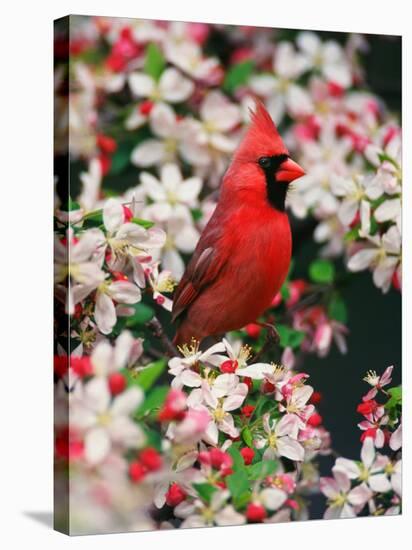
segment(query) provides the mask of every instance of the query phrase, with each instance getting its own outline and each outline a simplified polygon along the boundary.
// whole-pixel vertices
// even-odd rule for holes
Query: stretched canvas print
[[[102,17],[71,16],[55,21],[55,360],[55,528],[67,534],[104,533],[394,515],[401,513],[401,189],[401,37]]]

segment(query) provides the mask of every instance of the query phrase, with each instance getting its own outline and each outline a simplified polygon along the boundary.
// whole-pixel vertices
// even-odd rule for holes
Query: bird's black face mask
[[[284,212],[285,210],[285,201],[289,185],[289,182],[281,181],[277,181],[276,174],[280,169],[282,164],[289,159],[289,156],[285,154],[263,157],[259,157],[258,164],[265,174],[267,189],[267,197],[270,204],[279,211]]]

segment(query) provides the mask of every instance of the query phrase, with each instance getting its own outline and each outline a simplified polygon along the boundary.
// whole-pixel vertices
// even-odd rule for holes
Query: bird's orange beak
[[[305,175],[305,172],[298,163],[289,158],[283,162],[280,166],[276,174],[276,180],[282,182],[289,183]]]

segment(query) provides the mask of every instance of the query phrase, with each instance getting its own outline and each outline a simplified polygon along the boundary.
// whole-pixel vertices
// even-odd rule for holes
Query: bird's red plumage
[[[239,147],[223,180],[220,197],[214,213],[202,234],[192,258],[174,296],[173,317],[179,321],[179,326],[174,340],[176,344],[184,344],[193,338],[200,340],[210,335],[215,335],[240,328],[257,319],[269,305],[285,279],[289,268],[291,256],[291,232],[287,214],[274,208],[268,201],[265,177],[257,161],[262,156],[289,155],[269,115],[263,106],[258,103],[249,128]]]

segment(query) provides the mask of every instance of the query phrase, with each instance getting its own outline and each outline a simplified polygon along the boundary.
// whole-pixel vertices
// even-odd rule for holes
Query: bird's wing
[[[188,267],[175,292],[173,302],[172,319],[173,323],[188,307],[195,299],[201,291],[215,279],[223,264],[222,256],[217,254],[217,248],[210,246],[201,251],[199,255],[195,255],[189,263]]]

